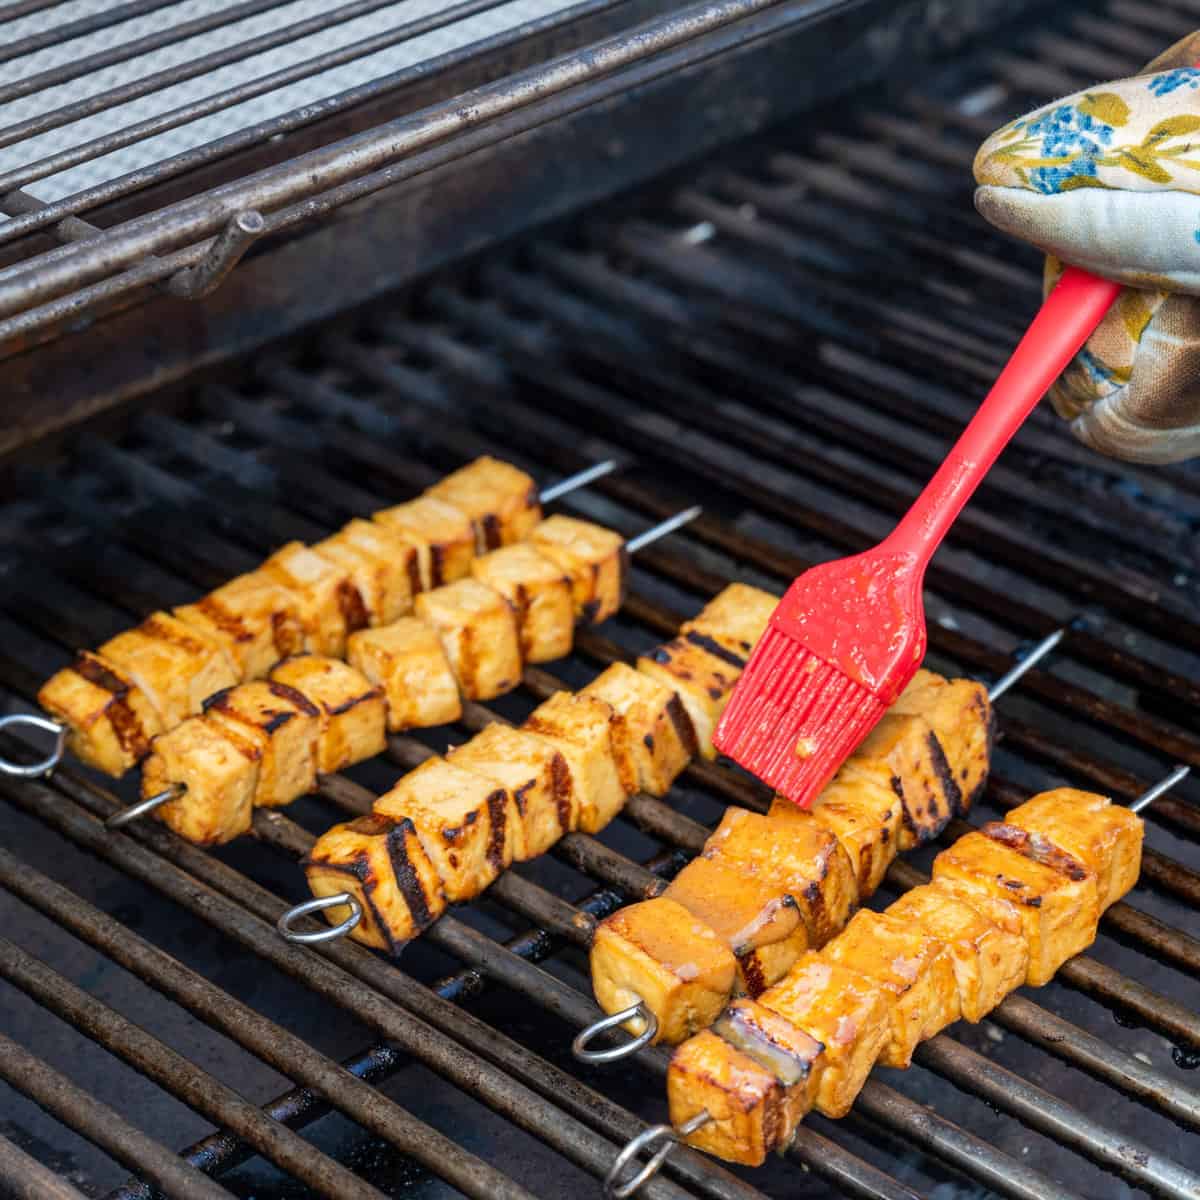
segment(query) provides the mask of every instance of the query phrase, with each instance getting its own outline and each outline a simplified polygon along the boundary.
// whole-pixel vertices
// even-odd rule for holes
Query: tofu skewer
[[[344,658],[347,638],[361,628],[385,626],[412,611],[418,592],[468,575],[480,546],[506,546],[529,535],[541,521],[540,501],[527,474],[486,455],[442,480],[420,500],[375,514],[374,521],[352,520],[337,534],[309,548],[295,541],[280,549],[258,569],[229,582],[200,601],[154,615],[51,677],[37,696],[48,718],[62,727],[65,747],[87,764],[118,777],[146,756],[152,738],[200,711],[202,700],[218,689],[265,676],[277,661],[304,651]],[[556,497],[616,468],[610,460],[547,489]],[[9,722],[45,728],[31,719]]]
[[[663,795],[690,760],[711,745],[696,732],[680,694],[695,683],[682,677],[670,688],[656,676],[616,662],[578,693],[558,692],[541,704],[518,730],[491,724],[463,745],[429,760],[376,802],[373,811],[393,824],[408,821],[438,874],[441,901],[456,902],[477,896],[509,862],[536,857],[569,831],[598,832],[614,818],[635,790]],[[322,836],[303,862],[315,900],[286,913],[280,931],[291,940],[314,941],[347,934],[364,943],[393,953],[442,911],[437,897],[423,892],[414,906],[397,885],[384,889],[390,904],[380,903],[372,864],[386,862],[376,843],[396,836],[391,826],[374,824],[369,830],[352,821]],[[775,602],[769,594],[735,583],[721,593],[684,627],[720,645],[720,639],[756,640]],[[293,917],[320,910],[333,929],[299,934],[290,927]],[[791,907],[777,916],[793,930],[799,919]],[[731,669],[722,677],[727,691],[736,683],[738,671]],[[744,615],[747,608],[756,615],[757,627]]]
[[[1010,813],[1009,820],[966,835],[936,859],[932,883],[909,891],[883,913],[862,912],[821,952],[804,956],[783,982],[756,1001],[736,1001],[713,1027],[678,1047],[667,1074],[671,1125],[654,1127],[623,1148],[606,1180],[606,1195],[629,1197],[654,1175],[674,1143],[681,1140],[729,1161],[758,1166],[770,1150],[785,1146],[797,1124],[812,1109],[836,1118],[848,1112],[874,1063],[906,1067],[915,1046],[961,1016],[978,1021],[1021,983],[1048,980],[1080,947],[1093,941],[1100,913],[1134,886],[1140,869],[1143,825],[1137,813],[1188,772],[1180,767],[1126,809],[1094,794],[1064,788],[1036,796]],[[623,1173],[644,1149],[659,1150],[633,1181],[621,1183]],[[963,845],[981,838],[993,851],[989,862],[985,848],[965,855]],[[967,889],[965,859],[980,863]],[[940,864],[958,863],[949,874]]]
[[[181,697],[174,713],[181,719],[154,735],[143,773],[141,801],[109,817],[108,828],[119,827],[162,806],[160,817],[185,838],[204,844],[224,843],[248,830],[254,807],[283,805],[312,789],[317,773],[328,774],[381,752],[387,732],[450,723],[461,717],[463,700],[491,699],[518,686],[526,661],[538,661],[572,641],[576,614],[570,577],[527,545],[513,544],[472,560],[477,574],[417,595],[415,615],[349,635],[346,664],[330,656],[301,653],[271,667],[269,684],[295,689],[313,708],[316,724],[295,721],[279,712],[278,695],[265,700],[258,680],[227,687],[213,710],[187,717]],[[592,566],[625,558],[625,543],[616,533],[573,520],[594,552]],[[243,700],[265,716],[253,735],[223,719],[224,708]],[[692,508],[642,533],[635,541],[647,546],[698,514]],[[275,759],[298,763],[286,786],[275,787],[268,774]],[[604,603],[590,610],[603,614],[619,606],[623,597],[600,586]],[[624,805],[624,791],[604,799],[606,814]],[[296,745],[301,727],[314,746],[303,755]],[[612,587],[624,587],[624,567],[613,576]],[[672,752],[664,733],[658,760]],[[637,769],[630,758],[627,776],[634,781]],[[189,634],[193,652],[201,644]],[[496,578],[499,589],[481,581]]]

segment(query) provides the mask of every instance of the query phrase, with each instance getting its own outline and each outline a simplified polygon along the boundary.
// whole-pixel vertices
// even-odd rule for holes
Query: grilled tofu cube
[[[597,624],[615,614],[623,605],[628,572],[628,560],[623,537],[594,523],[556,514],[539,523],[530,534],[530,541],[538,551],[556,563],[570,577],[577,620]]]
[[[706,844],[705,857],[721,860],[746,877],[755,877],[781,894],[792,895],[808,931],[810,946],[819,947],[842,929],[857,906],[858,896],[852,863],[834,835],[810,814],[798,811],[782,821],[731,806]]]
[[[856,750],[855,757],[884,764],[899,781],[902,804],[902,822],[899,834],[899,849],[904,851],[936,838],[954,815],[962,811],[961,794],[936,733],[924,717],[895,715],[889,711],[876,725]]]
[[[357,901],[363,915],[349,936],[364,944],[396,955],[405,943],[422,932],[445,910],[446,901],[439,877],[410,820],[395,821],[375,813],[335,826],[318,839],[302,863],[311,892],[317,898],[347,893]],[[349,906],[338,905],[322,913],[330,925],[338,925],[350,916]]]
[[[1049,981],[1062,963],[1091,944],[1097,931],[1099,910],[1096,874],[1074,858],[1046,844],[1039,847],[1031,835],[1015,827],[990,824],[982,832],[970,832],[936,857],[932,871],[935,882],[972,903],[974,895],[1009,902],[1016,910],[1030,951],[1026,982],[1037,987]]]
[[[165,613],[153,614],[139,626],[115,637],[100,647],[99,654],[133,682],[153,705],[164,728],[172,728],[187,717],[200,712],[203,701],[211,694],[239,681],[217,640]]]
[[[625,722],[639,790],[657,796],[666,794],[677,777],[698,752],[698,744],[691,720],[674,690],[624,663],[614,663],[583,689],[581,694],[595,697],[608,703]]]
[[[448,901],[471,899],[483,892],[514,859],[521,840],[521,825],[514,800],[506,788],[435,755],[410,772],[375,802],[374,812],[395,820],[410,818],[441,880]]]
[[[901,823],[901,800],[890,784],[893,778],[886,765],[859,758],[852,758],[845,763],[834,778],[817,797],[811,809],[812,816],[834,834],[850,859],[857,881],[860,899],[868,898],[878,887],[898,852]],[[770,812],[771,817],[791,815],[801,811],[784,797],[775,797]]]
[[[674,900],[663,896],[624,907],[604,920],[597,928],[590,953],[591,977],[597,1002],[606,1013],[617,1013],[641,1001],[659,1020],[655,1041],[676,1044],[712,1023],[728,1000],[736,975],[736,962],[730,949],[716,933]],[[625,1024],[635,1036],[644,1032],[645,1022],[637,1016]]]
[[[800,959],[783,980],[763,994],[759,1001],[763,1007],[780,1015],[824,1046],[815,1068],[814,1107],[826,1117],[841,1118],[849,1111],[871,1069],[890,1039],[891,1028],[887,1001],[879,984],[854,970],[828,960],[825,955],[810,951]]]
[[[680,634],[700,644],[719,657],[728,658],[739,670],[743,668],[754,646],[763,634],[779,600],[778,596],[755,587],[740,583],[733,583],[725,588],[704,607],[697,616],[680,627]]]
[[[699,856],[685,867],[664,892],[719,934],[733,952],[738,964],[738,983],[740,990],[755,998],[784,975],[808,947],[808,932],[794,899],[757,876],[735,869],[723,861]]]
[[[375,513],[372,519],[388,530],[404,537],[416,550],[422,589],[427,591],[467,576],[475,553],[475,535],[470,517],[451,504],[427,494],[412,501]]]
[[[216,724],[194,715],[156,738],[142,771],[141,790],[144,799],[179,784],[187,789],[181,796],[156,808],[153,814],[186,840],[199,845],[224,844],[250,830],[260,759],[255,747],[247,741],[236,742],[225,735]]]
[[[507,692],[519,683],[523,669],[516,620],[512,609],[502,595],[473,579],[464,579],[419,595],[416,600],[414,613],[437,631],[464,697],[475,700],[491,699]]]
[[[347,633],[367,626],[368,620],[364,601],[345,568],[299,542],[290,542],[268,558],[261,569],[263,574],[276,580],[296,597],[299,615],[305,632],[305,648],[310,652],[338,657],[344,656]]]
[[[317,771],[327,774],[372,757],[385,749],[386,708],[381,687],[371,684],[361,672],[338,660],[319,655],[301,655],[283,661],[272,670],[269,678],[295,689],[317,709],[319,725],[317,744]]]
[[[305,632],[296,595],[276,579],[259,570],[232,580],[196,603],[175,608],[174,614],[178,619],[217,639],[229,658],[239,680],[262,678],[278,659],[302,652],[306,647]]]
[[[994,734],[994,713],[984,685],[969,679],[948,679],[933,672],[923,669],[918,671],[889,711],[899,716],[921,716],[930,724],[952,769],[952,773],[960,794],[960,812],[966,812],[986,787]]]
[[[701,645],[680,636],[637,659],[637,669],[676,692],[692,724],[701,754],[708,760],[716,759],[716,752],[712,740],[714,730],[728,702],[734,686],[740,677],[741,669],[724,658],[719,658]]]
[[[285,805],[313,790],[316,781],[317,743],[319,732],[319,710],[299,692],[283,683],[259,680],[248,682],[215,694],[206,701],[205,717],[230,739],[250,742],[261,754],[255,802],[255,807],[275,807]]]
[[[937,886],[925,885],[909,890],[887,909],[888,916],[931,935],[944,943],[953,961],[962,1015],[969,1022],[977,1022],[985,1016],[1008,994],[1024,983],[1028,965],[1028,945],[1022,935],[997,926],[970,903]]]
[[[84,650],[70,667],[56,672],[40,689],[37,699],[44,711],[67,726],[67,747],[80,760],[114,777],[119,777],[150,753],[152,738],[163,730],[162,722],[148,697],[112,663]]]
[[[784,1141],[791,1128],[786,1123],[783,1086],[772,1072],[711,1031],[705,1030],[682,1043],[672,1055],[666,1079],[671,1124],[678,1127],[705,1110],[710,1119],[686,1139],[689,1144],[725,1160],[751,1166],[761,1165],[769,1152]]]
[[[522,543],[503,547],[474,560],[472,564],[472,577],[505,598],[515,614],[522,657],[525,662],[536,663],[551,661],[569,654],[573,643],[574,615],[570,581],[561,568],[529,545]]]
[[[472,772],[507,790],[513,798],[519,819],[519,836],[514,836],[514,857],[518,860],[527,860],[543,854],[567,832],[577,826],[577,814],[573,811],[570,769],[563,755],[543,738],[493,722],[465,743],[448,752],[447,759],[455,766]]]
[[[542,518],[538,490],[534,480],[519,468],[485,454],[426,490],[425,495],[434,497],[453,506],[471,519],[475,535],[476,552],[481,555],[497,548],[524,541]]]
[[[348,638],[347,662],[374,684],[382,688],[386,704],[388,730],[395,731],[416,728],[428,728],[458,720],[462,714],[462,702],[457,680],[436,631],[423,620],[408,616],[383,627],[359,631]]]
[[[313,550],[342,570],[356,589],[364,607],[368,624],[375,626],[386,625],[412,612],[414,597],[422,588],[417,549],[413,543],[383,525],[355,518],[347,523],[339,533],[316,544]],[[363,621],[353,627],[360,628]]]
[[[1101,912],[1132,889],[1140,872],[1144,821],[1126,807],[1112,804],[1107,797],[1074,789],[1063,788],[1040,794],[1009,812],[1006,818],[1007,823],[1037,834],[1089,867],[1097,876]]]
[[[715,1034],[772,1073],[783,1088],[784,1141],[812,1108],[815,1098],[822,1044],[777,1013],[752,999],[743,998],[732,1002],[711,1028]]]
[[[636,772],[630,750],[628,732],[623,722],[607,703],[594,697],[558,691],[530,714],[523,727],[526,731],[542,737],[561,753],[569,768],[573,797],[572,808],[578,819],[578,828],[590,834],[604,828],[623,807],[627,798],[636,788]]]
[[[917,1043],[938,1033],[962,1014],[952,959],[944,943],[918,926],[907,924],[888,915],[864,910],[855,915],[844,930],[824,948],[823,958],[854,970],[878,983],[889,1003],[891,1035],[878,1060],[882,1065],[907,1068]]]

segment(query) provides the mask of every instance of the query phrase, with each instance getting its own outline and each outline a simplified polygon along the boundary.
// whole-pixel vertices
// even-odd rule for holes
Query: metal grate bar
[[[7,1138],[0,1136],[0,1177],[9,1181],[11,1200],[87,1200],[82,1192],[37,1160],[28,1155]]]
[[[51,26],[39,33],[0,46],[0,62],[8,61],[121,23],[130,19],[169,7],[178,0],[131,0],[72,22]],[[35,3],[27,6],[16,5],[14,10],[0,10],[0,22],[10,21],[46,6]]]

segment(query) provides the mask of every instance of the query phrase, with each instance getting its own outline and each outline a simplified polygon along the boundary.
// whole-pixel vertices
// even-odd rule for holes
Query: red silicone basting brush
[[[713,737],[717,748],[794,802],[805,808],[910,681],[924,656],[927,638],[922,597],[923,576],[931,556],[997,456],[1113,304],[1121,287],[1075,268],[1066,269],[980,407],[947,458],[892,534],[873,550],[813,568],[792,583],[753,652]]]

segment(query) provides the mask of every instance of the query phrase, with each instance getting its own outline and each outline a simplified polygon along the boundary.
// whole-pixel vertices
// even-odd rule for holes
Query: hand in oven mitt
[[[1168,463],[1200,455],[1200,68],[1200,32],[1183,39],[1149,64],[1139,75],[1083,91],[1034,111],[997,131],[980,147],[974,166],[977,210],[994,225],[1047,251],[1044,288],[1052,288],[1066,262],[1127,285],[1112,310],[1050,391],[1054,406],[1082,442],[1103,453],[1134,462]]]

